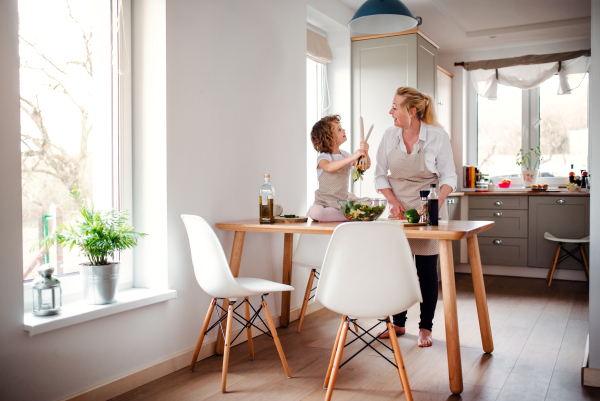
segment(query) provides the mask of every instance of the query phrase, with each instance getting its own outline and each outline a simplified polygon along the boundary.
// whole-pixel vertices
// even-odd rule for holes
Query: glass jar
[[[32,284],[33,298],[33,305],[32,314],[40,316],[53,315],[57,314],[61,311],[62,303],[62,291],[60,281],[52,276],[54,269],[50,264],[44,264],[37,269],[40,276],[35,279]]]
[[[476,192],[488,192],[488,182],[482,181],[480,181],[476,183],[475,193]]]

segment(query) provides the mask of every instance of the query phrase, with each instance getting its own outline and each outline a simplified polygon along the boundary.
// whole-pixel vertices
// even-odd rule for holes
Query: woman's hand
[[[361,141],[360,144],[360,149],[365,150],[363,151],[368,152],[369,148],[369,146],[367,142],[363,141]]]
[[[394,202],[389,202],[390,204],[390,213],[394,215],[400,217],[404,211],[404,209],[401,203],[397,200]]]

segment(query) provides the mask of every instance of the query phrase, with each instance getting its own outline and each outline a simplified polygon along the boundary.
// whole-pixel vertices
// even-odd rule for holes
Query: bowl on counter
[[[581,187],[579,186],[567,186],[568,193],[569,192],[580,192]]]
[[[498,187],[501,188],[509,188],[511,184],[510,182],[504,183],[500,182],[499,184],[498,182]]]
[[[342,212],[350,221],[373,221],[380,217],[385,210],[387,205],[387,199],[375,198],[361,198],[357,200],[350,200],[342,199],[338,200],[339,205]]]

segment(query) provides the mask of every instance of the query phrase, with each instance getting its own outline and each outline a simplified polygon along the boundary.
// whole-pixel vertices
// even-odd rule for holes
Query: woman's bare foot
[[[419,347],[431,347],[432,345],[432,335],[431,331],[424,329],[420,329],[419,333],[418,344]]]
[[[394,328],[397,336],[405,334],[405,327],[401,327],[394,325]],[[383,339],[389,338],[389,334],[387,330],[380,332],[377,336],[378,338]]]

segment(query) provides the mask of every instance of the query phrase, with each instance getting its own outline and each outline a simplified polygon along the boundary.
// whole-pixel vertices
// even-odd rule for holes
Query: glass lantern
[[[35,279],[32,284],[33,298],[33,308],[32,313],[39,316],[54,315],[60,312],[62,305],[62,293],[60,281],[52,276],[54,268],[47,264],[42,266],[37,270],[40,276]]]

